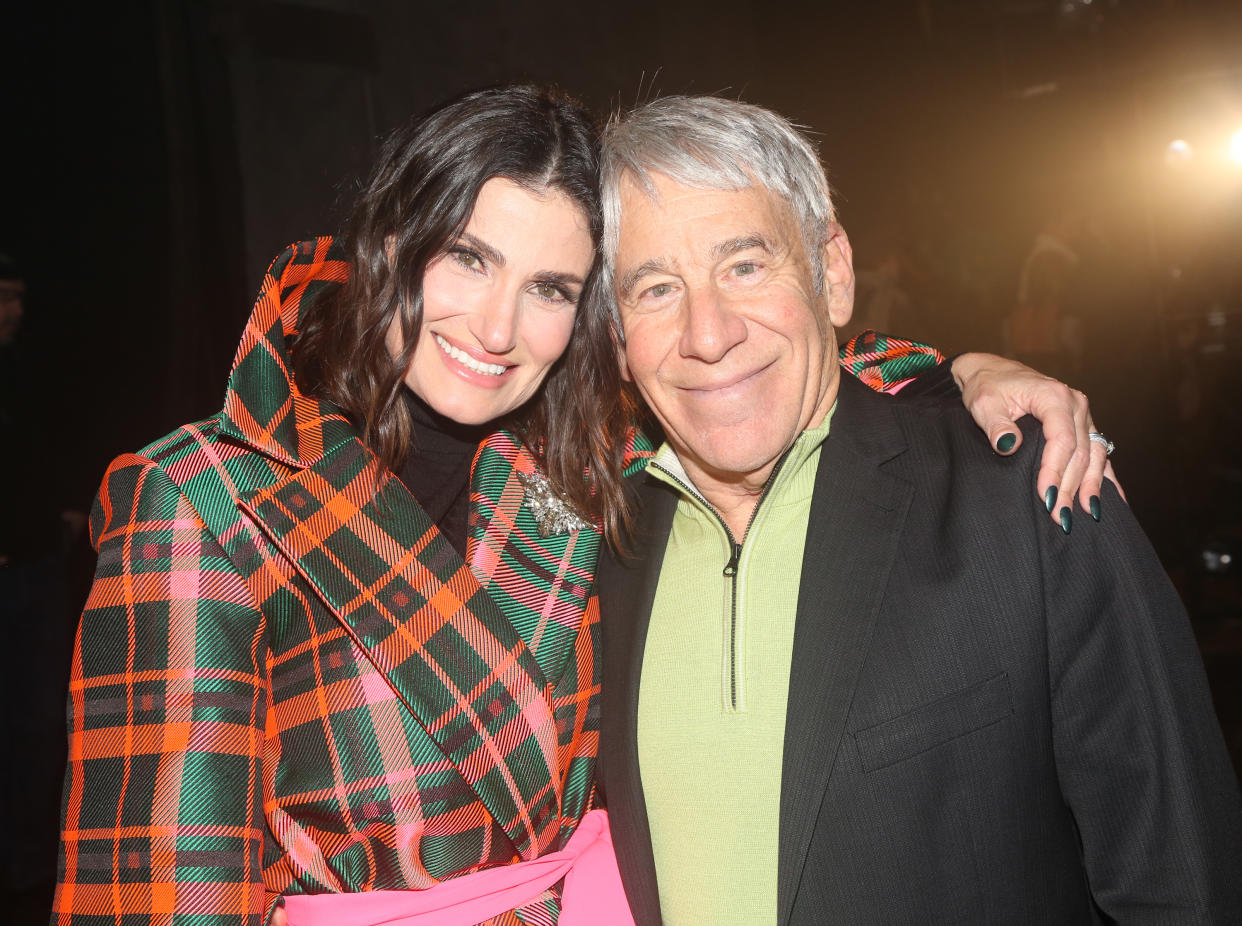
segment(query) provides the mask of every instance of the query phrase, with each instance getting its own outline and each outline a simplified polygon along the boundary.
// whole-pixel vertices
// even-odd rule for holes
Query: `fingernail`
[[[1046,491],[1044,499],[1047,511],[1051,514],[1056,502],[1058,493],[1058,489],[1056,485],[1051,485]]]
[[[1013,447],[1016,442],[1016,435],[1011,432],[1007,432],[999,437],[996,442],[996,448],[999,453],[1008,453]]]
[[[1072,514],[1069,507],[1061,507],[1059,514],[1060,525],[1063,531],[1066,535],[1070,534],[1072,526]]]
[[[1100,522],[1100,513],[1101,509],[1100,498],[1093,494],[1089,499],[1089,507],[1091,515],[1096,522]]]

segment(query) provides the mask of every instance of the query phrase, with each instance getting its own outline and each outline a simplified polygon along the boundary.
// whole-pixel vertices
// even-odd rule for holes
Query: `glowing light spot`
[[[1242,165],[1242,128],[1231,137],[1229,147],[1229,157],[1235,164]]]
[[[1194,155],[1193,148],[1185,139],[1175,139],[1166,147],[1164,158],[1167,165],[1173,168],[1179,168],[1184,166],[1192,160]]]

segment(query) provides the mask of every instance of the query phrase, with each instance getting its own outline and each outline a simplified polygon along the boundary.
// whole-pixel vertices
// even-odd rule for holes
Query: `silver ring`
[[[1108,440],[1102,432],[1092,431],[1089,434],[1089,441],[1101,444],[1105,448],[1106,456],[1111,456],[1115,449],[1115,445],[1112,441]]]

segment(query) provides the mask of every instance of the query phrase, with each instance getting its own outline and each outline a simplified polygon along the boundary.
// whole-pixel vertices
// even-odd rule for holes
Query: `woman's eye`
[[[483,264],[481,257],[472,251],[461,249],[454,249],[450,253],[454,261],[467,268],[473,270],[478,270],[482,268]]]
[[[548,301],[567,302],[573,301],[569,293],[557,285],[550,283],[538,283],[535,287],[534,291],[537,296]]]
[[[650,287],[646,292],[646,296],[653,298],[661,298],[669,294],[672,290],[671,284],[665,283],[661,283]]]

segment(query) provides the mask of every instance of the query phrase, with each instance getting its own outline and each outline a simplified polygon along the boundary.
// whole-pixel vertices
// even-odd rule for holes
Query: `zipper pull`
[[[736,575],[739,561],[742,550],[741,544],[733,543],[731,555],[723,570],[724,577],[732,577]]]

